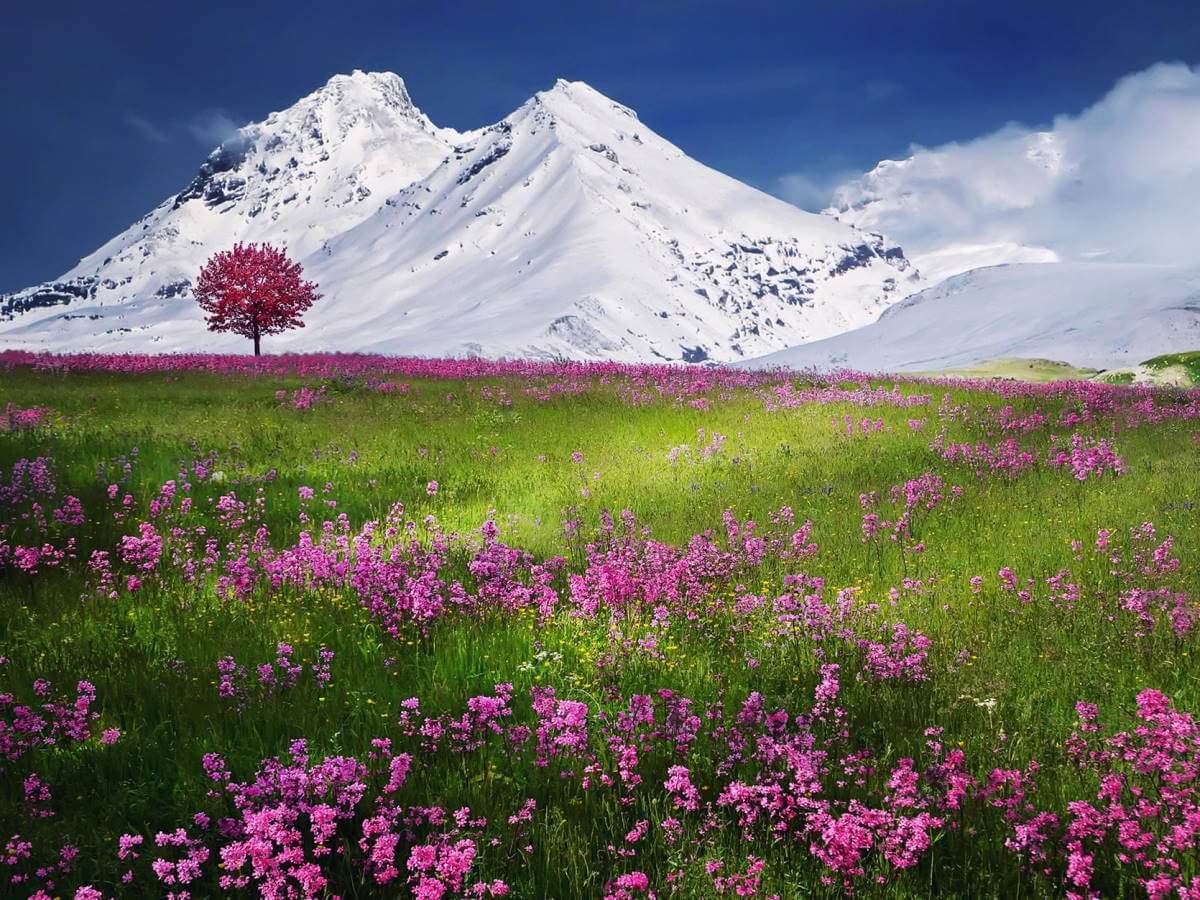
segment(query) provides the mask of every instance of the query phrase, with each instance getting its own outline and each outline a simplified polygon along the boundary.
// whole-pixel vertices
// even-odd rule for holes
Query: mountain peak
[[[602,94],[586,82],[579,80],[574,81],[562,78],[557,78],[553,86],[543,93],[572,95],[579,94],[590,94],[604,97]]]
[[[625,118],[638,119],[637,112],[612,99],[584,81],[574,81],[558,78],[550,89],[538,92],[530,102],[543,106],[554,113],[568,116],[581,110],[594,115],[606,116],[614,112]]]
[[[416,139],[421,132],[446,145],[458,135],[450,130],[437,128],[413,102],[401,77],[393,72],[369,72],[356,69],[348,74],[335,74],[322,86],[284,109],[270,114],[266,119],[243,130],[245,139],[256,140],[260,147],[286,150],[285,162],[293,156],[304,164],[306,154],[313,155],[318,163],[349,142],[351,156],[356,156],[370,144],[381,142],[392,144]]]
[[[299,101],[297,105],[306,105],[309,101],[326,102],[341,106],[382,106],[417,116],[422,115],[413,102],[401,77],[393,72],[368,72],[355,68],[350,74],[339,73],[332,76],[323,87]]]

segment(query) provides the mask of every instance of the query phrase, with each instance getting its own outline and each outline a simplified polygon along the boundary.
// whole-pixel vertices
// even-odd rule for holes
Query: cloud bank
[[[236,134],[239,127],[236,121],[222,109],[208,109],[197,113],[185,120],[179,120],[162,126],[143,115],[131,112],[125,114],[124,121],[138,136],[150,143],[164,145],[186,135],[207,148],[215,147]]]
[[[1171,62],[1122,78],[1105,97],[1078,115],[1060,115],[1045,132],[1014,124],[975,140],[932,148],[913,147],[910,159],[884,162],[865,175],[835,188],[831,212],[843,220],[885,234],[901,243],[918,265],[943,275],[975,265],[1009,261],[1098,259],[1158,263],[1196,263],[1200,255],[1200,67]]]
[[[124,116],[125,123],[130,127],[141,137],[150,143],[161,144],[169,143],[170,139],[168,134],[144,116],[131,112]]]
[[[185,128],[195,140],[206,146],[216,146],[233,136],[237,131],[239,126],[229,114],[222,110],[216,109],[210,109],[197,114],[185,123]]]

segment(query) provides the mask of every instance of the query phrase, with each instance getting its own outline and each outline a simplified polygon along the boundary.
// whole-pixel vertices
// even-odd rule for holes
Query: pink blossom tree
[[[255,356],[260,355],[261,337],[304,326],[302,316],[320,296],[314,283],[303,281],[302,265],[289,259],[285,251],[268,245],[238,243],[230,250],[216,253],[204,264],[193,291],[197,302],[207,315],[206,324],[211,331],[239,334],[253,341]]]

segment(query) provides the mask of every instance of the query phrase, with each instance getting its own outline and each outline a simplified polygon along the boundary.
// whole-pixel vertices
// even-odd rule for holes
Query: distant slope
[[[464,135],[434,126],[413,104],[397,75],[358,72],[341,77],[214,151],[191,184],[56,281],[0,299],[0,347],[53,350],[158,351],[241,348],[238,339],[208,334],[190,296],[191,282],[206,256],[241,239],[285,244],[326,296],[306,315],[306,328],[269,340],[267,351],[331,350],[430,355],[534,356],[633,361],[735,361],[864,325],[911,288],[917,276],[899,249],[875,234],[793,207],[698,163],[642,123],[634,112],[581,83],[560,81],[495,125]]]
[[[966,367],[988,360],[1042,358],[1100,370],[1132,366],[1157,355],[1200,347],[1200,269],[1136,264],[1048,263],[1000,266],[967,272],[924,290],[891,307],[875,323],[838,336],[767,355],[750,363],[754,366],[845,367],[874,371],[921,371]]]
[[[1048,382],[1064,380],[1093,380],[1102,374],[1102,370],[1077,367],[1067,363],[1052,360],[1032,358],[1003,358],[983,361],[972,365],[958,368],[931,370],[920,374],[939,375],[963,378],[998,378],[1034,382]]]
[[[1189,387],[1200,385],[1200,351],[1194,350],[1162,354],[1137,365],[1108,371],[1098,376],[1098,380],[1114,383],[1129,384],[1150,384]]]

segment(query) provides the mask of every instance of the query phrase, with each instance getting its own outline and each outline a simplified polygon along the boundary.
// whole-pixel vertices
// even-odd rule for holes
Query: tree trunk
[[[256,330],[253,335],[254,347],[254,354],[256,357],[261,355],[260,348],[260,335]]]

